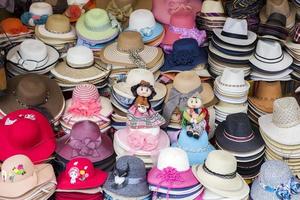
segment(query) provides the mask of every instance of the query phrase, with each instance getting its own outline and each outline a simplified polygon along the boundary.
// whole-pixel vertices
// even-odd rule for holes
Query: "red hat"
[[[64,172],[62,172],[58,178],[58,183],[57,188],[59,189],[70,190],[74,190],[87,189],[94,188],[102,186],[105,182],[108,176],[109,175],[105,172],[99,169],[94,168],[93,164],[92,163],[89,159],[85,158],[75,158],[68,163]]]
[[[44,161],[49,158],[54,151],[56,146],[55,139],[55,135],[49,122],[45,116],[38,112],[33,110],[26,109],[22,109],[10,113],[0,121],[0,139],[1,143],[0,148],[0,160],[2,161],[6,159],[11,156],[18,154],[23,154],[29,157],[35,164]]]

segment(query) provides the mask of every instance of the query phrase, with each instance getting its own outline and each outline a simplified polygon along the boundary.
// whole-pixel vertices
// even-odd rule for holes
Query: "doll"
[[[186,127],[187,133],[188,136],[193,137],[197,139],[199,139],[203,131],[209,132],[209,114],[207,109],[202,107],[202,101],[200,97],[198,96],[194,96],[190,98],[189,98],[187,102],[187,108],[184,110],[183,115],[183,127]]]

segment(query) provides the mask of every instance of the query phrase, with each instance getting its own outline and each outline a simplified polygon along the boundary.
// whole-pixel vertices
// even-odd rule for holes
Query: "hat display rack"
[[[21,1],[3,0],[0,6],[0,200],[153,200],[300,200],[300,0],[58,0],[26,1],[26,6],[20,10]]]

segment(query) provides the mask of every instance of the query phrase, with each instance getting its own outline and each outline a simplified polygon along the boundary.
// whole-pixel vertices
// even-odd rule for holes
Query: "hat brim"
[[[255,45],[250,46],[246,46],[242,48],[239,46],[232,45],[225,43],[217,37],[214,34],[211,39],[214,44],[222,48],[230,51],[233,52],[246,53],[251,54],[255,48]]]
[[[45,37],[47,39],[51,38],[59,40],[72,40],[76,39],[76,32],[74,28],[75,27],[70,26],[71,28],[69,32],[63,33],[55,33],[51,32],[46,29],[45,25],[39,25],[35,26],[35,32],[38,32],[40,36]]]
[[[228,60],[231,60],[233,62],[237,62],[242,61],[246,63],[247,63],[251,56],[251,54],[249,55],[244,56],[238,55],[240,56],[230,55],[222,52],[217,49],[210,43],[209,47],[209,51],[218,57]]]
[[[236,104],[231,105],[233,104],[228,104],[228,106],[224,105],[222,105],[218,104],[214,105],[215,110],[218,111],[219,111],[225,114],[231,114],[239,112],[247,112],[248,105],[246,104],[248,103],[242,103],[244,104],[240,104],[234,105]]]
[[[225,36],[222,35],[222,29],[213,29],[213,32],[220,40],[226,42],[224,43],[232,44],[238,46],[248,46],[252,44],[256,41],[257,37],[257,36],[254,32],[250,31],[248,31],[248,39],[241,39],[233,38]]]
[[[262,111],[266,113],[272,113],[273,111],[273,101],[266,100],[254,97],[248,97],[248,102],[254,106],[256,108],[257,108]]]

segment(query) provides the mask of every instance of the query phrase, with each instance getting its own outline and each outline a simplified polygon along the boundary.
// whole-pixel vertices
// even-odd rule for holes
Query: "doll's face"
[[[152,92],[150,88],[143,86],[139,86],[137,89],[137,94],[140,96],[145,97],[149,97],[150,96]]]
[[[202,102],[200,98],[194,97],[192,97],[188,99],[187,104],[189,108],[201,108],[202,106]]]

